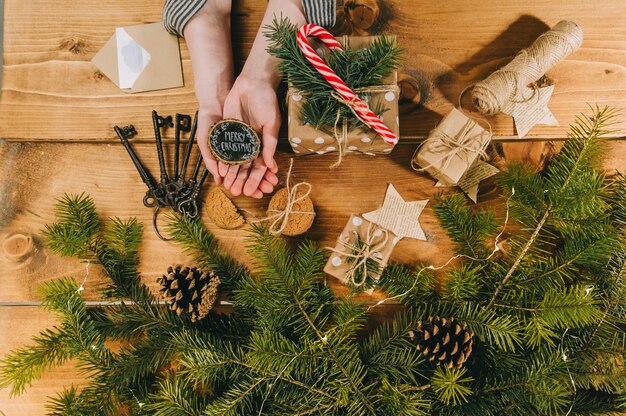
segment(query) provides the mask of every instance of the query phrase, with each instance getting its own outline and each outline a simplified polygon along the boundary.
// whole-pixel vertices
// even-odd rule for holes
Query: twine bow
[[[415,156],[422,146],[417,149],[411,162],[412,168],[416,171],[421,172],[440,165],[442,170],[447,170],[455,156],[459,157],[469,165],[470,161],[470,155],[475,152],[481,159],[488,159],[486,148],[490,142],[491,132],[484,138],[486,132],[483,130],[472,135],[473,128],[478,124],[469,118],[454,137],[451,136],[438,127],[434,130],[432,136],[424,143],[432,153],[444,153],[440,158],[423,167],[416,167]]]
[[[345,275],[348,281],[356,288],[363,286],[366,282],[368,274],[368,262],[372,261],[376,263],[378,269],[382,268],[382,257],[380,257],[380,251],[387,245],[389,238],[388,230],[369,223],[364,241],[362,240],[357,231],[352,231],[353,239],[345,239],[341,238],[337,241],[343,246],[343,250],[331,247],[325,247],[331,251],[347,258],[350,262],[350,266]],[[359,269],[362,273],[359,275],[362,276],[361,281],[356,281]]]
[[[312,189],[311,183],[305,182],[296,183],[293,187],[290,187],[290,182],[293,164],[293,159],[290,159],[290,164],[286,179],[286,187],[288,195],[287,200],[287,204],[283,210],[267,210],[271,214],[264,218],[252,222],[272,221],[268,231],[274,235],[280,235],[286,227],[289,219],[289,215],[296,214],[315,215],[315,212],[311,211],[299,211],[293,209],[294,205],[308,197]],[[306,188],[306,191],[297,197],[299,188]]]

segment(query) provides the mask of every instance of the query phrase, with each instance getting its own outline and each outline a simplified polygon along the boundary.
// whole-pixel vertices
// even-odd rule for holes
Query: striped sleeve
[[[163,23],[166,30],[171,33],[179,36],[183,36],[183,29],[190,19],[203,7],[207,0],[166,0],[163,10]]]
[[[307,22],[326,27],[330,27],[334,25],[336,17],[336,0],[302,0],[302,2],[307,20]]]

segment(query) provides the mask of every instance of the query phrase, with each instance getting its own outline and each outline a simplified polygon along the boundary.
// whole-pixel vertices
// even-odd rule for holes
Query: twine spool
[[[530,47],[520,52],[509,64],[493,73],[484,80],[475,85],[472,95],[473,103],[482,115],[493,115],[499,113],[504,105],[515,97],[529,85],[542,77],[548,70],[574,52],[581,46],[583,39],[583,31],[576,23],[569,21],[560,21],[550,30],[538,37]],[[526,96],[522,100],[532,99],[532,92]]]

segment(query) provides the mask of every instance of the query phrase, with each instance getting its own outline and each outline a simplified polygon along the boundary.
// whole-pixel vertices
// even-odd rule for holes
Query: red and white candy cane
[[[327,46],[331,49],[342,49],[340,44],[335,37],[323,28],[313,24],[306,24],[299,29],[297,36],[297,42],[305,57],[313,66],[329,83],[345,101],[351,103],[355,111],[367,125],[375,131],[390,145],[395,145],[398,141],[397,137],[376,115],[346,84],[319,56],[310,45],[307,36],[314,36],[318,38]]]

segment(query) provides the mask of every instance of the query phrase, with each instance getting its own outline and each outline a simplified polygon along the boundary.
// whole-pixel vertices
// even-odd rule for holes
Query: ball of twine
[[[472,97],[474,104],[482,115],[491,115],[499,113],[504,105],[530,84],[541,78],[548,70],[574,52],[581,46],[583,39],[583,31],[576,23],[569,21],[560,21],[554,27],[537,38],[530,47],[520,52],[509,64],[493,73],[484,80],[476,84],[472,93]],[[524,97],[529,100],[532,97]]]

